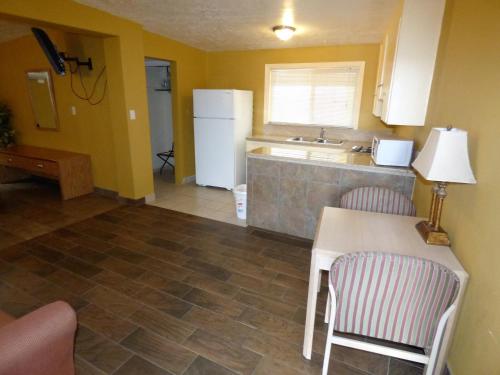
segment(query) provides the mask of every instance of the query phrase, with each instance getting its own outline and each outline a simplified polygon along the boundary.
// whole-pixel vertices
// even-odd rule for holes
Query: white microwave
[[[412,140],[396,139],[374,137],[372,144],[372,160],[378,165],[409,167],[412,158],[414,142]]]

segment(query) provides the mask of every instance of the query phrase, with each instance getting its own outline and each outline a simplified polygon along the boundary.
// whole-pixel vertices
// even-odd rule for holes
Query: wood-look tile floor
[[[318,314],[312,361],[305,360],[301,353],[304,326],[310,253],[310,242],[228,224],[151,206],[131,207],[123,206],[0,250],[0,309],[16,316],[21,316],[44,304],[57,300],[66,300],[77,310],[79,325],[76,341],[77,374],[130,374],[223,375],[281,375],[320,374],[326,327]],[[331,374],[422,374],[422,369],[412,364],[369,353],[334,346]],[[326,288],[322,290],[319,300],[318,312],[324,309]]]
[[[116,200],[104,197],[95,193],[66,201],[61,201],[59,189],[54,182],[34,178],[14,183],[0,184],[0,249],[52,231],[56,229],[85,219],[119,206]]]

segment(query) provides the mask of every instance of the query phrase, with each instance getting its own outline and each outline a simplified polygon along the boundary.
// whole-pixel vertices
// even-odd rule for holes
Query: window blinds
[[[349,127],[356,127],[358,119],[362,85],[364,63],[350,63],[341,65],[337,64],[325,67],[273,68],[269,69],[267,119],[269,123],[284,123]]]

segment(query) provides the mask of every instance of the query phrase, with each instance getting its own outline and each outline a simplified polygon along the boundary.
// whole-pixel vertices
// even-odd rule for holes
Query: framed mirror
[[[35,119],[35,124],[37,128],[44,130],[58,130],[58,119],[51,74],[49,70],[41,70],[39,71],[29,71],[26,73],[27,77],[28,87],[32,108]]]

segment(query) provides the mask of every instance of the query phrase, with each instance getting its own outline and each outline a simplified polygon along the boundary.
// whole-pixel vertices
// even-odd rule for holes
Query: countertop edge
[[[320,166],[344,169],[356,170],[373,173],[379,173],[403,176],[412,177],[416,177],[415,173],[411,170],[406,168],[398,169],[394,167],[376,166],[369,166],[353,164],[346,164],[329,161],[298,159],[283,156],[271,155],[256,154],[249,151],[246,156],[249,158],[288,162],[298,164],[306,164],[316,166]]]

